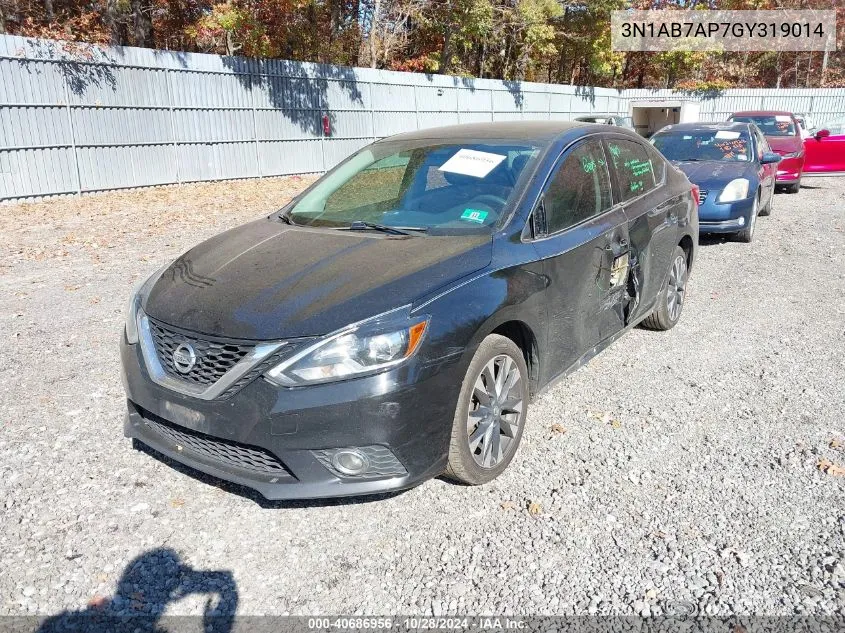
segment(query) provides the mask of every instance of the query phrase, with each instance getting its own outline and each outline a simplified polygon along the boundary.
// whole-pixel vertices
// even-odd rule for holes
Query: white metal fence
[[[845,116],[845,89],[730,89],[717,94],[696,97],[700,105],[700,118],[704,121],[725,121],[731,113],[744,110],[783,110],[795,113],[811,114],[816,125],[822,125],[829,120]],[[627,112],[630,105],[640,101],[652,101],[664,99],[691,98],[668,90],[629,89],[621,92],[620,109]]]
[[[183,182],[255,177],[324,171],[372,140],[404,131],[465,122],[525,119],[566,119],[595,110],[617,112],[619,97],[615,90],[449,77],[270,60],[261,60],[132,48],[101,48],[1,36],[0,51],[0,200]],[[331,132],[324,134],[323,117],[327,117]]]
[[[660,98],[661,93],[463,78],[300,63],[119,47],[104,49],[88,45],[0,36],[0,201],[184,182],[259,177],[324,171],[372,140],[404,131],[457,123],[530,119],[568,119],[591,112],[627,112],[631,98]],[[845,111],[845,91],[810,91],[777,100],[790,91],[730,91],[717,99],[703,101],[701,112],[714,119],[723,118],[747,98],[748,107],[776,107],[811,113],[818,106],[826,112]],[[324,116],[331,131],[324,133]]]

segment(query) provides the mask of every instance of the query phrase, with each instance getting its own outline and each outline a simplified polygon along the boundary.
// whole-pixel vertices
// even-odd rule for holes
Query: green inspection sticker
[[[483,223],[488,215],[488,211],[469,209],[471,208],[466,208],[460,217],[461,220],[464,220],[477,223]]]

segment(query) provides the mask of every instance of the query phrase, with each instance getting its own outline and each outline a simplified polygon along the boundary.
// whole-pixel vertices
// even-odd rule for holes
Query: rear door
[[[642,316],[650,310],[665,278],[674,249],[678,242],[678,219],[684,211],[687,203],[683,192],[672,193],[665,184],[667,164],[653,147],[626,136],[608,136],[606,143],[616,199],[621,201],[627,218],[630,241],[630,276],[627,290],[629,298],[623,317],[626,325]]]
[[[824,137],[811,136],[804,139],[805,157],[804,174],[834,174],[845,175],[845,118],[826,123],[822,128],[828,130],[831,135]]]
[[[624,278],[627,271],[628,251],[627,219],[621,206],[614,204],[606,157],[600,137],[595,135],[577,143],[559,158],[549,176],[539,203],[533,214],[535,247],[543,261],[543,270],[549,281],[547,292],[547,346],[550,358],[550,378],[569,368],[604,339],[622,328],[621,308],[618,304],[624,290]]]

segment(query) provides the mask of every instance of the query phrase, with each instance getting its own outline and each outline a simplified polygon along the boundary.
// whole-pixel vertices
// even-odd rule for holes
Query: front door
[[[686,198],[680,194],[670,197],[664,192],[665,172],[665,163],[652,147],[633,139],[621,137],[608,137],[606,141],[611,173],[615,184],[615,195],[623,205],[627,216],[631,248],[630,259],[631,271],[628,288],[629,300],[625,306],[624,321],[625,325],[637,320],[651,309],[668,271],[671,256],[677,243],[678,221],[687,204]]]
[[[830,174],[845,175],[845,118],[827,123],[823,128],[828,130],[829,136],[814,136],[804,139],[805,159],[804,170],[805,174],[812,174],[819,175]]]
[[[546,186],[540,202],[534,212],[535,246],[543,262],[544,273],[548,279],[546,348],[549,356],[549,378],[569,368],[584,356],[594,353],[599,343],[622,328],[620,304],[624,298],[628,261],[628,232],[624,209],[614,203],[605,153],[600,138],[596,136],[577,144],[559,159]]]

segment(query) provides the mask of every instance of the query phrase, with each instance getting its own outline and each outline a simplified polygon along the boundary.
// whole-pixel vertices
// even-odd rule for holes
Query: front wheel
[[[511,339],[498,335],[490,335],[481,343],[472,360],[463,381],[453,422],[446,476],[462,483],[476,485],[487,483],[503,472],[515,454],[523,433],[529,396],[529,374],[522,350]]]
[[[658,294],[657,303],[653,311],[643,322],[643,326],[649,329],[661,331],[669,330],[676,325],[680,318],[684,302],[688,273],[687,255],[680,246],[676,246],[667,278]]]
[[[769,199],[766,205],[760,209],[759,216],[770,216],[772,212],[775,195],[773,190],[770,195]]]
[[[758,215],[758,210],[759,196],[754,201],[750,216],[745,229],[735,234],[739,242],[751,243],[753,240],[757,217]]]

